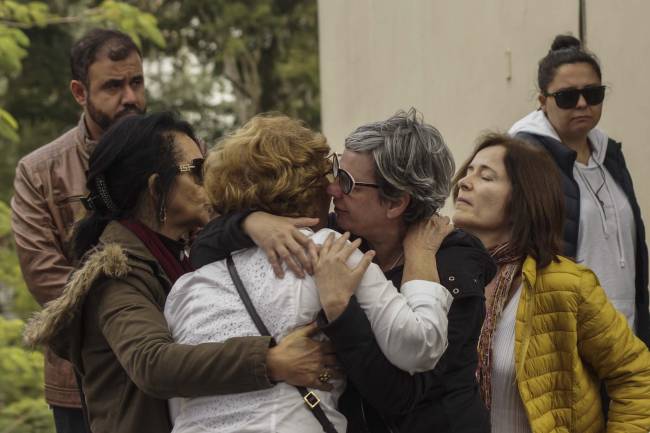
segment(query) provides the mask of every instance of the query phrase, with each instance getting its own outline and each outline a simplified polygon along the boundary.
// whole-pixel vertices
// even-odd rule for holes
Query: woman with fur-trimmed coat
[[[168,432],[172,430],[167,399],[174,396],[196,396],[254,391],[269,388],[278,380],[319,389],[324,385],[317,379],[324,365],[336,362],[320,344],[306,337],[310,329],[293,332],[277,346],[270,348],[270,338],[261,336],[232,338],[224,342],[188,345],[174,343],[163,314],[164,303],[174,281],[191,268],[184,255],[185,243],[195,230],[207,222],[210,208],[202,184],[202,153],[190,126],[167,112],[142,116],[130,116],[117,123],[102,137],[89,161],[87,206],[91,212],[77,227],[74,235],[75,255],[83,264],[72,276],[61,297],[53,301],[29,323],[25,333],[26,343],[49,345],[59,355],[73,363],[85,398],[87,418],[93,433]]]

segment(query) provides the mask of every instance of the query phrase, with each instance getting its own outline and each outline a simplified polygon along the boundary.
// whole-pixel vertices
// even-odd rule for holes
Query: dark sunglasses
[[[562,90],[552,93],[546,93],[545,96],[553,96],[558,107],[562,109],[571,109],[577,106],[581,94],[583,96],[587,104],[592,106],[600,104],[604,101],[606,86],[602,85],[603,86],[591,86],[580,89],[570,89]]]
[[[355,186],[362,186],[375,188],[379,188],[379,185],[373,183],[357,182],[354,179],[348,172],[340,167],[338,158],[337,154],[333,154],[332,174],[334,178],[338,182],[341,189],[344,194],[349,195],[353,191]]]
[[[204,158],[198,158],[192,160],[188,163],[178,164],[177,169],[179,174],[186,173],[190,173],[200,185],[203,183],[203,170]]]

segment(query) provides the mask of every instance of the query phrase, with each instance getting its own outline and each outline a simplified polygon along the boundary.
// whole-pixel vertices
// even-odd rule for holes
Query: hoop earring
[[[165,202],[165,200],[164,197],[160,206],[159,215],[159,220],[161,224],[164,224],[166,222],[167,216]]]

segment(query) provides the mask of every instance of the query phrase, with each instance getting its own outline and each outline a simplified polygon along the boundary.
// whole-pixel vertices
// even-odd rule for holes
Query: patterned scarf
[[[515,255],[510,243],[506,242],[488,250],[499,269],[496,278],[496,285],[491,303],[488,307],[478,343],[479,363],[477,373],[477,377],[480,387],[482,397],[487,408],[491,409],[491,383],[492,361],[492,342],[495,329],[510,293],[512,284],[516,277],[520,273],[523,261],[523,257]]]

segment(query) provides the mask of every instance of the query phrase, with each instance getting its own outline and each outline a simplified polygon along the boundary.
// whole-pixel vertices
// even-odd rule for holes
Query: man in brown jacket
[[[42,305],[60,296],[73,268],[69,245],[73,224],[85,214],[79,198],[86,195],[86,174],[89,156],[97,140],[120,117],[133,113],[143,113],[146,108],[141,52],[130,37],[115,30],[95,29],[83,36],[72,48],[70,58],[72,77],[70,89],[74,98],[84,110],[77,126],[48,144],[25,156],[18,164],[14,184],[15,194],[12,200],[12,225],[23,275],[29,289],[37,301]],[[47,350],[45,354],[45,398],[52,408],[57,432],[85,432],[79,392],[71,365]]]

